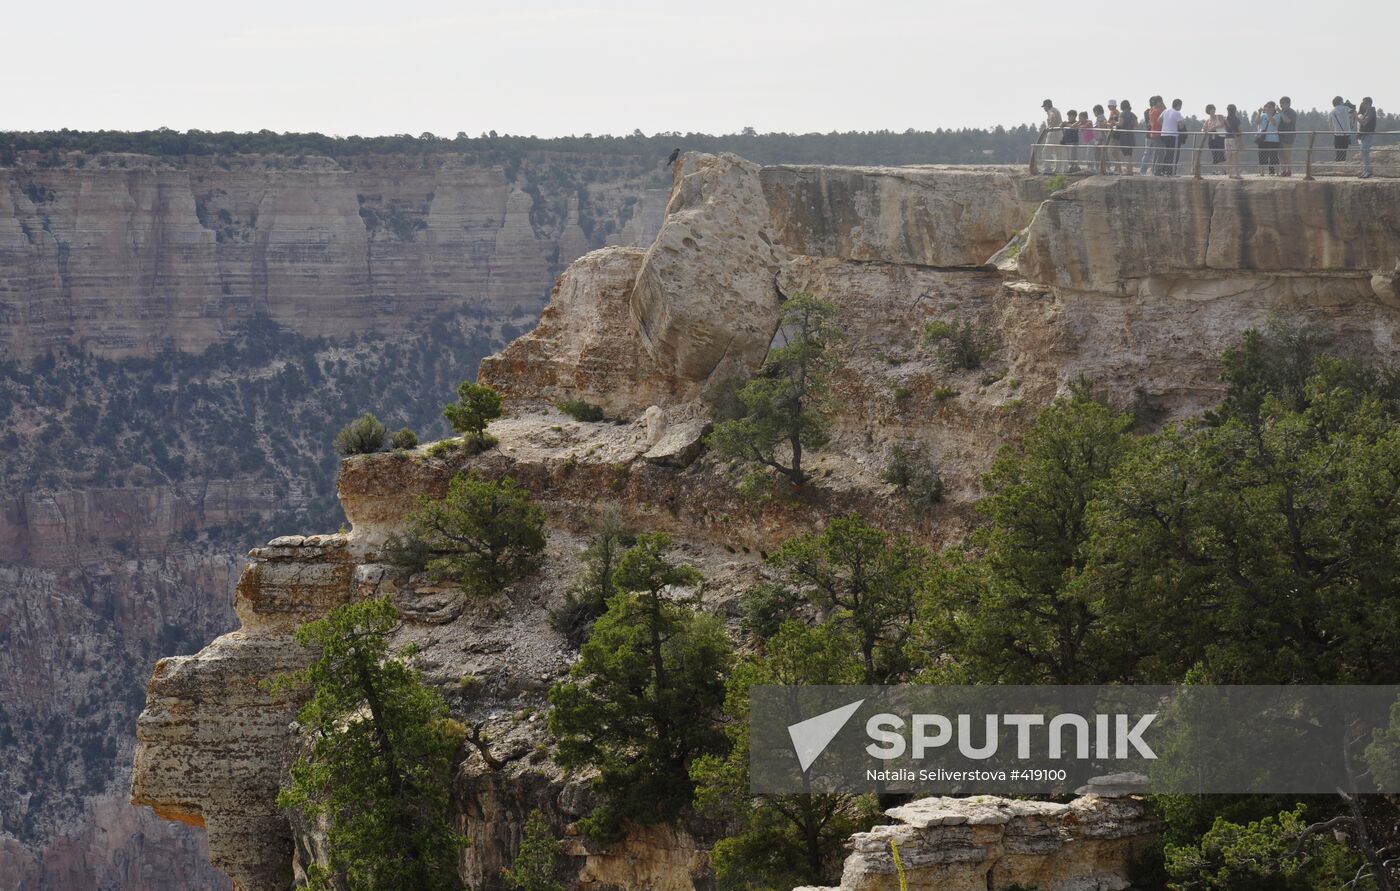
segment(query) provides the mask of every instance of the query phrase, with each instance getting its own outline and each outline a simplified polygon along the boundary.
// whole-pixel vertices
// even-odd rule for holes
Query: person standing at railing
[[[1175,99],[1170,108],[1163,109],[1159,117],[1159,127],[1160,153],[1155,175],[1176,175],[1176,159],[1180,129],[1183,119],[1180,110],[1181,100]]]
[[[1172,108],[1180,115],[1176,129],[1178,135],[1172,157],[1172,175],[1179,175],[1179,162],[1182,150],[1186,146],[1188,129],[1185,117],[1182,113],[1182,100],[1178,98],[1173,100]]]
[[[1113,132],[1114,140],[1118,146],[1119,162],[1116,167],[1117,173],[1125,173],[1130,176],[1133,174],[1133,163],[1132,159],[1136,144],[1136,131],[1138,127],[1138,118],[1132,110],[1131,104],[1128,100],[1124,100],[1117,114],[1117,121]]]
[[[1228,174],[1230,178],[1240,179],[1239,168],[1239,159],[1242,125],[1242,121],[1235,104],[1229,104],[1224,119],[1224,133]]]
[[[1063,122],[1061,114],[1054,106],[1052,100],[1046,98],[1042,105],[1046,115],[1045,133],[1042,138],[1042,144],[1049,144],[1052,139],[1058,140]],[[1057,154],[1051,157],[1050,173],[1061,173],[1059,159]]]
[[[1357,130],[1363,169],[1361,178],[1370,178],[1372,174],[1372,167],[1370,151],[1377,123],[1377,113],[1371,97],[1363,97],[1357,113]]]
[[[1092,132],[1096,148],[1094,158],[1098,161],[1103,161],[1105,153],[1110,142],[1110,135],[1111,125],[1102,105],[1093,106],[1094,117],[1093,128]],[[1100,164],[1096,162],[1095,167],[1099,168]]]
[[[1279,160],[1280,133],[1278,129],[1280,120],[1276,104],[1270,99],[1261,111],[1257,127],[1256,144],[1259,150],[1260,175],[1275,175]],[[1263,171],[1267,167],[1267,174]]]
[[[1212,163],[1216,166],[1224,166],[1225,159],[1224,118],[1216,112],[1216,105],[1208,104],[1205,108],[1205,117],[1203,127],[1203,133],[1206,140],[1206,146],[1212,151]]]
[[[1287,96],[1282,96],[1279,101],[1279,123],[1281,176],[1288,177],[1292,176],[1291,164],[1292,146],[1296,137],[1297,121],[1297,115],[1291,106],[1291,99]]]
[[[1079,172],[1078,159],[1078,147],[1080,140],[1080,134],[1077,111],[1070,108],[1066,117],[1064,125],[1061,131],[1061,145],[1068,162],[1068,167],[1066,172],[1071,173]]]
[[[1160,149],[1160,119],[1163,108],[1161,96],[1154,96],[1149,99],[1148,108],[1144,116],[1144,130],[1146,135],[1144,152],[1138,173],[1145,174],[1154,169]]]
[[[1333,102],[1333,107],[1328,119],[1329,131],[1334,135],[1335,161],[1345,163],[1351,135],[1354,129],[1352,111],[1341,96],[1335,96]]]
[[[1081,147],[1081,154],[1091,172],[1096,172],[1097,166],[1095,162],[1097,146],[1097,135],[1093,123],[1089,118],[1089,112],[1081,111],[1076,125],[1079,132],[1079,139]]]

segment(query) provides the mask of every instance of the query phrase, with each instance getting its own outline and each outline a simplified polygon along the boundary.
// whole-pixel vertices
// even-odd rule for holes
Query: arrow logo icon
[[[805,773],[863,703],[862,699],[788,726],[788,731],[798,758],[801,770]]]

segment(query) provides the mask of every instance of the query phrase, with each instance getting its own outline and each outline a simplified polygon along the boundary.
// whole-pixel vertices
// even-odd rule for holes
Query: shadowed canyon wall
[[[486,355],[533,325],[557,272],[592,248],[651,243],[669,193],[664,158],[513,152],[509,157],[364,155],[341,159],[246,155],[183,157],[21,152],[11,165],[0,160],[0,800],[0,890],[227,888],[228,880],[209,866],[204,834],[129,806],[132,723],[141,707],[143,682],[158,656],[192,652],[236,625],[232,597],[242,553],[270,527],[287,531],[340,525],[331,437],[348,420],[370,409],[394,429],[407,424],[429,438],[446,432],[440,409]]]

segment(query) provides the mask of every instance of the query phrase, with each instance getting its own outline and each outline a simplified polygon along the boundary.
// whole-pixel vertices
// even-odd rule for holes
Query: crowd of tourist
[[[1128,100],[1111,100],[1088,111],[1069,110],[1064,116],[1049,98],[1043,103],[1047,121],[1040,140],[1053,147],[1042,152],[1051,173],[1078,173],[1081,161],[1104,161],[1104,169],[1114,174],[1133,175],[1136,160],[1137,173],[1164,176],[1177,175],[1188,132],[1181,99],[1174,99],[1169,106],[1159,94],[1148,99],[1146,111],[1139,117]],[[1221,114],[1213,103],[1206,105],[1198,151],[1207,152],[1210,164],[1227,172],[1231,178],[1239,178],[1244,139],[1252,137],[1260,176],[1292,176],[1298,116],[1286,95],[1277,101],[1271,100],[1247,115],[1230,103]],[[1327,119],[1336,162],[1345,162],[1353,140],[1359,145],[1363,179],[1372,176],[1371,152],[1378,116],[1371,97],[1363,97],[1359,106],[1337,95]]]

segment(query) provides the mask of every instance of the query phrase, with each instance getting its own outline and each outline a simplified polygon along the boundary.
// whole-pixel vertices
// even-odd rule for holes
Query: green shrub
[[[385,428],[372,413],[368,412],[345,426],[335,437],[334,447],[338,453],[345,456],[374,453],[382,449],[385,438]]]
[[[533,503],[527,491],[508,476],[500,480],[481,479],[474,473],[454,477],[443,499],[423,499],[421,509],[412,517],[412,536],[422,541],[429,557],[424,566],[435,579],[457,579],[468,594],[492,594],[505,585],[539,569],[546,540],[543,511]]]
[[[458,388],[458,402],[449,405],[444,408],[443,415],[457,432],[467,435],[482,433],[491,420],[500,417],[502,410],[502,400],[500,395],[492,386],[463,381]]]
[[[398,450],[410,450],[416,448],[418,444],[418,437],[410,428],[404,427],[392,435],[390,442],[392,448]]]
[[[967,320],[959,320],[952,323],[936,319],[924,325],[924,342],[935,346],[939,361],[947,368],[960,371],[979,369],[996,351],[996,340],[990,328],[984,325],[976,325]]]
[[[912,508],[918,510],[930,507],[944,501],[945,487],[938,468],[927,456],[922,447],[903,448],[897,446],[892,452],[890,460],[881,475],[882,481],[896,487],[902,499]]]
[[[565,400],[555,404],[556,408],[563,413],[580,422],[597,422],[607,420],[604,412],[598,405],[581,400]]]

